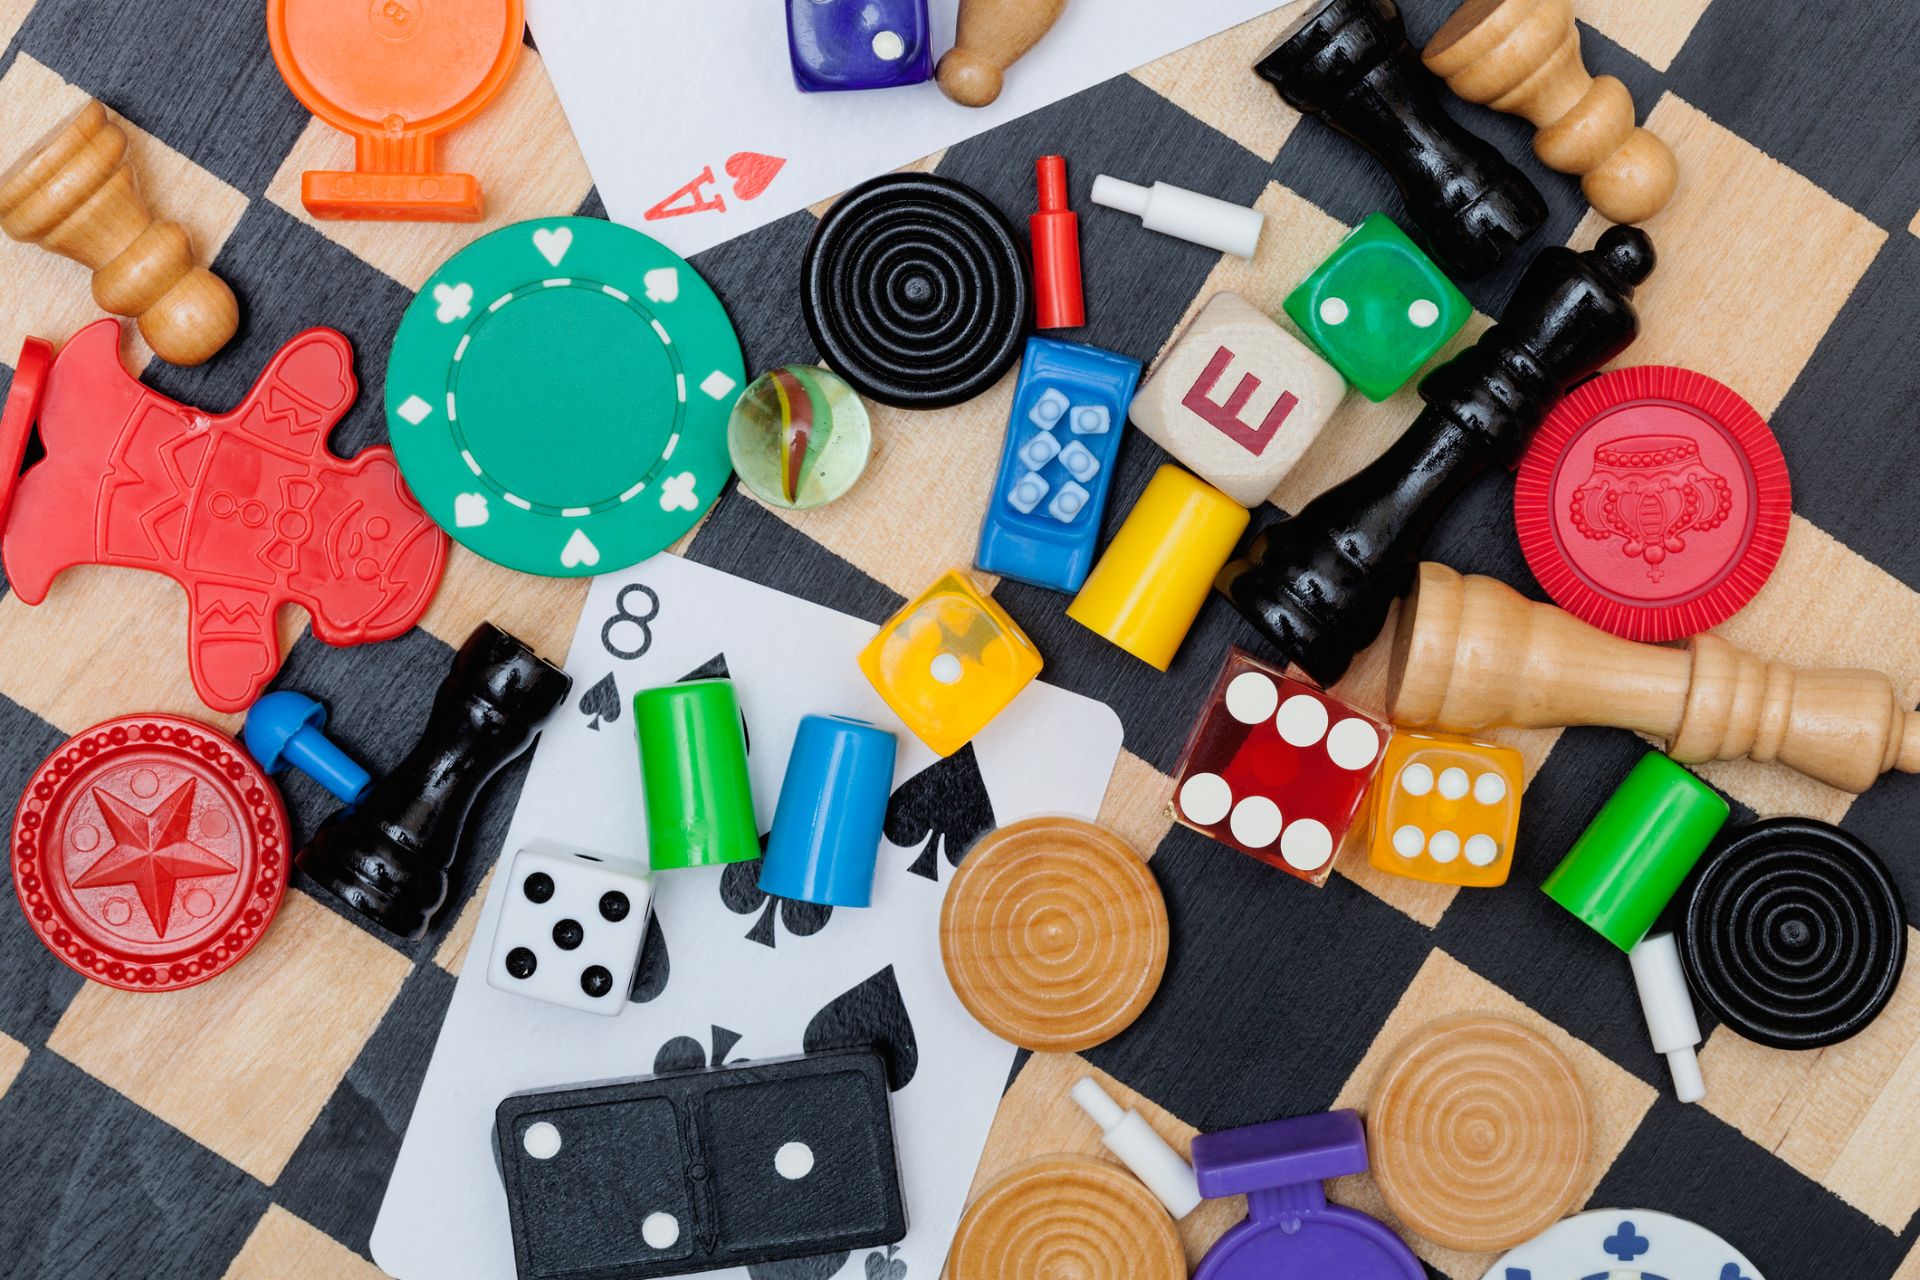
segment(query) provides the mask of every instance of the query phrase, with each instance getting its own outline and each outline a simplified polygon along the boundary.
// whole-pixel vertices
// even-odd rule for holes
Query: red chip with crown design
[[[1712,378],[1678,367],[1648,366],[1611,371],[1576,388],[1551,411],[1520,465],[1514,496],[1516,529],[1531,570],[1555,602],[1570,613],[1609,632],[1637,641],[1663,641],[1693,636],[1716,626],[1748,603],[1773,573],[1785,541],[1791,516],[1791,491],[1785,459],[1765,420],[1741,396]]]
[[[38,767],[21,800],[12,831],[12,869],[18,899],[35,934],[69,966],[92,980],[128,991],[161,991],[193,986],[229,969],[257,944],[284,898],[288,860],[286,815],[278,790],[232,739],[205,725],[177,716],[151,714],[124,717],[98,725],[61,745]]]

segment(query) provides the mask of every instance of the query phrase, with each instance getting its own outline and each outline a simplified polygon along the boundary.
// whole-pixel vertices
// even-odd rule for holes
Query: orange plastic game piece
[[[1523,758],[1513,748],[1460,738],[1402,732],[1390,739],[1374,791],[1370,862],[1378,869],[1409,878],[1466,887],[1496,887],[1508,879],[1525,783]]]
[[[478,221],[484,216],[484,194],[473,175],[435,171],[439,137],[478,114],[499,92],[515,67],[523,41],[524,0],[462,0],[455,4],[403,0],[267,0],[267,26],[274,59],[288,87],[309,111],[356,140],[355,168],[346,172],[310,171],[302,176],[302,202],[319,220]]]

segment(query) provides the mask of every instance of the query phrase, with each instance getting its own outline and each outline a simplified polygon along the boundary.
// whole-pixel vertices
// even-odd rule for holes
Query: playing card
[[[893,169],[1130,70],[1274,8],[1273,0],[1211,0],[1204,4],[1170,4],[1162,0],[1104,0],[1069,4],[1053,29],[1010,71],[1000,100],[976,110],[951,103],[932,82],[882,90],[802,94],[792,82],[782,4],[677,0],[527,0],[528,18],[547,68],[609,214],[689,256]],[[937,53],[952,44],[958,0],[931,0]],[[1120,175],[1149,182],[1154,175]]]
[[[899,734],[899,756],[871,908],[833,908],[769,897],[757,889],[758,862],[656,874],[653,918],[631,1005],[618,1019],[599,1019],[490,988],[482,974],[507,884],[495,877],[371,1239],[375,1261],[401,1280],[510,1280],[514,1272],[505,1198],[490,1148],[493,1108],[514,1092],[872,1042],[886,1059],[911,1232],[899,1247],[878,1252],[880,1271],[896,1280],[936,1280],[1015,1052],[978,1027],[949,990],[939,953],[936,927],[942,894],[966,848],[985,830],[1043,812],[1096,816],[1122,742],[1119,719],[1104,705],[1036,681],[968,747],[941,761],[905,731],[858,670],[854,655],[873,636],[873,625],[668,555],[594,582],[566,666],[583,695],[548,720],[507,839],[507,853],[542,835],[621,856],[646,858],[644,814],[630,718],[617,712],[641,689],[689,678],[730,675],[745,718],[757,815],[767,831],[800,718],[826,711],[866,718]],[[873,1270],[859,1257],[808,1263],[792,1276],[856,1278]],[[755,1280],[782,1280],[777,1267],[755,1267]]]

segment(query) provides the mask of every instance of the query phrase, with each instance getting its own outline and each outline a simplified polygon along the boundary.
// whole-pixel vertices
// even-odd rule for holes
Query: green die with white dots
[[[1372,401],[1382,401],[1396,392],[1462,328],[1471,313],[1471,304],[1424,252],[1387,216],[1376,212],[1364,220],[1284,302],[1284,310],[1347,380]]]

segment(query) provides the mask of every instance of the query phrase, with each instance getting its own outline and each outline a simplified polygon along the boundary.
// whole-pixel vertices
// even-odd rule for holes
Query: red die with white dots
[[[1230,654],[1190,740],[1177,773],[1174,812],[1176,821],[1316,885],[1325,884],[1338,850],[1376,774],[1391,728],[1235,648]]]

